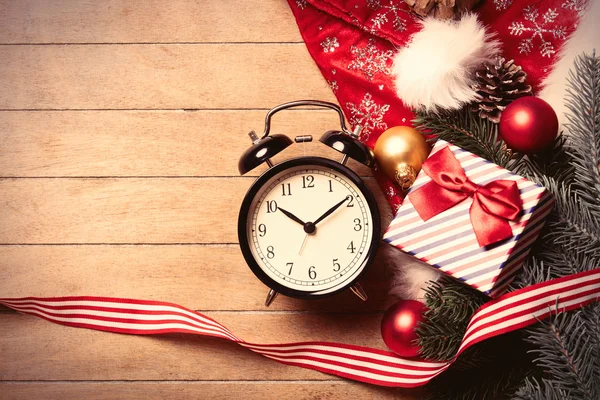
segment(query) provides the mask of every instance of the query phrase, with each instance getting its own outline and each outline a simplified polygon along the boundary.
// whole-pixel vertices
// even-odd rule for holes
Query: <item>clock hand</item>
[[[300,249],[298,255],[301,255],[302,251],[304,248],[309,235],[307,232],[303,241]]]
[[[313,224],[315,225],[327,217],[340,207],[342,204],[351,198],[350,196],[346,196],[344,199],[332,207],[317,219],[315,220]]]
[[[278,211],[279,210],[285,215],[294,221],[304,226],[305,224],[305,223],[293,214],[290,212],[280,207],[278,207]]]

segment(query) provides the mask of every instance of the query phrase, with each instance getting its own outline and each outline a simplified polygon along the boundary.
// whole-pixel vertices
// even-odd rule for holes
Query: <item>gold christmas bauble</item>
[[[424,138],[419,132],[412,128],[407,126],[397,126],[389,129],[382,133],[375,144],[374,151],[376,160],[385,175],[396,182],[403,190],[407,190],[413,183],[423,163],[429,154],[430,148]]]

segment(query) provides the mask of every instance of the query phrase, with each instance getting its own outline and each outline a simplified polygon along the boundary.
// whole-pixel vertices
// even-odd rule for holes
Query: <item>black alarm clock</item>
[[[264,134],[259,138],[253,131],[249,134],[254,144],[240,157],[238,168],[243,175],[265,162],[270,168],[255,181],[243,199],[238,220],[238,238],[245,261],[256,276],[270,288],[265,304],[269,306],[278,293],[297,298],[314,299],[329,296],[349,288],[363,300],[368,298],[357,281],[373,261],[380,241],[380,219],[377,203],[371,191],[360,177],[344,165],[349,157],[372,168],[374,164],[373,152],[358,140],[359,127],[354,133],[347,130],[341,108],[333,103],[311,100],[303,100],[283,104],[271,109],[266,116]],[[339,113],[341,130],[327,131],[319,141],[344,154],[339,162],[325,158],[309,156],[290,159],[274,165],[269,159],[294,143],[288,136],[270,133],[270,122],[273,115],[282,110],[299,106],[313,106],[331,108]],[[307,142],[313,140],[310,134],[295,137],[295,142]]]

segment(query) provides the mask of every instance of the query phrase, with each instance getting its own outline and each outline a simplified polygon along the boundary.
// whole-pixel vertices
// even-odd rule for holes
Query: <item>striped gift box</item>
[[[523,214],[519,221],[510,223],[514,235],[510,238],[486,247],[479,247],[470,220],[469,211],[472,201],[471,197],[426,221],[422,220],[407,196],[384,235],[384,240],[409,254],[491,296],[496,297],[504,292],[524,260],[544,224],[545,217],[549,214],[554,203],[552,195],[544,188],[526,179],[447,142],[439,140],[432,150],[432,154],[448,146],[460,163],[469,179],[480,186],[495,180],[516,180],[523,202]],[[431,181],[425,172],[421,170],[410,192]]]

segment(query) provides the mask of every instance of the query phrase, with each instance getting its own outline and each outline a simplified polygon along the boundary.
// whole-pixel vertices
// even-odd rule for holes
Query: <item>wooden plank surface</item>
[[[163,246],[106,246],[80,245],[76,246],[0,246],[0,281],[3,287],[2,296],[7,297],[73,295],[90,295],[147,299],[169,301],[197,310],[207,311],[218,310],[264,310],[264,299],[268,290],[252,273],[245,264],[238,245],[198,246],[167,245]],[[331,299],[322,299],[314,301],[292,299],[281,296],[268,310],[302,310],[344,312],[384,311],[387,300],[386,260],[399,251],[384,243],[372,267],[361,281],[370,299],[366,302],[362,302],[350,292],[344,292]]]
[[[0,191],[2,195],[0,202],[0,244],[76,244],[95,243],[154,244],[237,243],[237,222],[239,205],[254,179],[245,177],[225,178],[185,178],[114,178],[98,179],[90,178],[20,179],[10,178],[0,179]],[[389,207],[374,178],[364,179],[374,193],[381,209],[385,211]],[[389,218],[383,221],[385,227],[390,222]]]
[[[189,112],[181,111],[41,111],[37,112],[21,111],[0,113],[0,132],[6,133],[0,137],[0,177],[44,177],[161,176],[238,176],[237,161],[250,144],[247,133],[254,129],[260,135],[264,128],[265,110],[204,110]],[[290,110],[274,116],[272,122],[273,132],[291,136],[312,134],[314,142],[296,146],[292,146],[273,159],[276,161],[308,154],[339,159],[341,154],[317,141],[323,133],[339,125],[339,118],[334,111]],[[348,165],[363,176],[372,175],[372,170],[352,160]],[[256,176],[265,170],[267,166],[261,166],[246,175]]]
[[[259,3],[245,0],[228,0],[225,8],[221,1],[211,0],[180,0],[176,1],[154,0],[137,1],[133,0],[108,0],[100,2],[75,0],[0,0],[0,43],[119,43],[228,42],[302,42],[294,18],[285,1],[263,1]]]
[[[60,382],[52,383],[41,382],[37,384],[21,383],[0,384],[0,389],[6,397],[15,400],[29,400],[43,393],[44,400],[68,400],[73,399],[104,400],[108,398],[117,398],[121,400],[130,400],[142,398],[149,400],[161,400],[166,398],[175,400],[184,399],[229,399],[264,400],[267,391],[272,398],[283,400],[302,400],[325,399],[329,400],[364,399],[368,400],[387,399],[410,399],[415,390],[410,391],[381,387],[370,387],[363,384],[332,381],[274,382],[270,381],[252,382],[243,381],[231,382],[187,382],[119,382],[108,385],[99,383],[87,382],[77,384]]]
[[[236,344],[219,339],[177,334],[153,336],[135,336],[72,328],[49,323],[39,318],[11,313],[2,316],[0,350],[4,360],[12,360],[9,366],[3,366],[0,372],[0,380],[160,380],[164,379],[185,380],[331,380],[335,377],[307,369],[283,365],[242,348]],[[275,343],[313,340],[336,341],[382,348],[384,344],[379,334],[381,313],[356,314],[334,313],[284,313],[272,312],[207,312],[206,314],[222,323],[237,335],[245,340],[256,343]],[[360,317],[360,324],[355,323]]]
[[[160,44],[39,46],[32,45],[14,46],[6,45],[0,46],[0,72],[4,85],[0,93],[0,109],[176,109],[269,108],[284,102],[304,98],[312,98],[333,101],[334,97],[302,43],[294,44]]]
[[[397,251],[384,245],[362,282],[370,297],[364,304],[349,292],[314,302],[279,297],[268,310],[263,304],[267,288],[255,278],[243,260],[237,243],[236,220],[241,198],[264,166],[245,177],[238,177],[237,160],[249,144],[247,132],[252,129],[262,132],[266,110],[280,103],[303,98],[336,101],[304,46],[286,1],[152,0],[146,1],[0,0],[0,215],[0,297],[23,296],[99,295],[172,301],[207,313],[246,340],[266,343],[311,340],[328,340],[384,348],[378,329],[382,314],[388,304],[386,266]],[[65,327],[0,308],[0,359],[11,361],[0,364],[0,398],[92,399],[97,398],[279,398],[419,398],[422,391],[378,388],[295,367],[283,366],[225,341],[182,335],[139,337]],[[316,143],[292,146],[273,161],[309,154],[339,159],[339,154],[316,142],[322,132],[339,127],[335,113],[304,108],[274,117],[274,131],[292,136],[310,133]],[[370,170],[353,162],[350,166],[365,179],[379,201],[384,227],[392,216]]]

